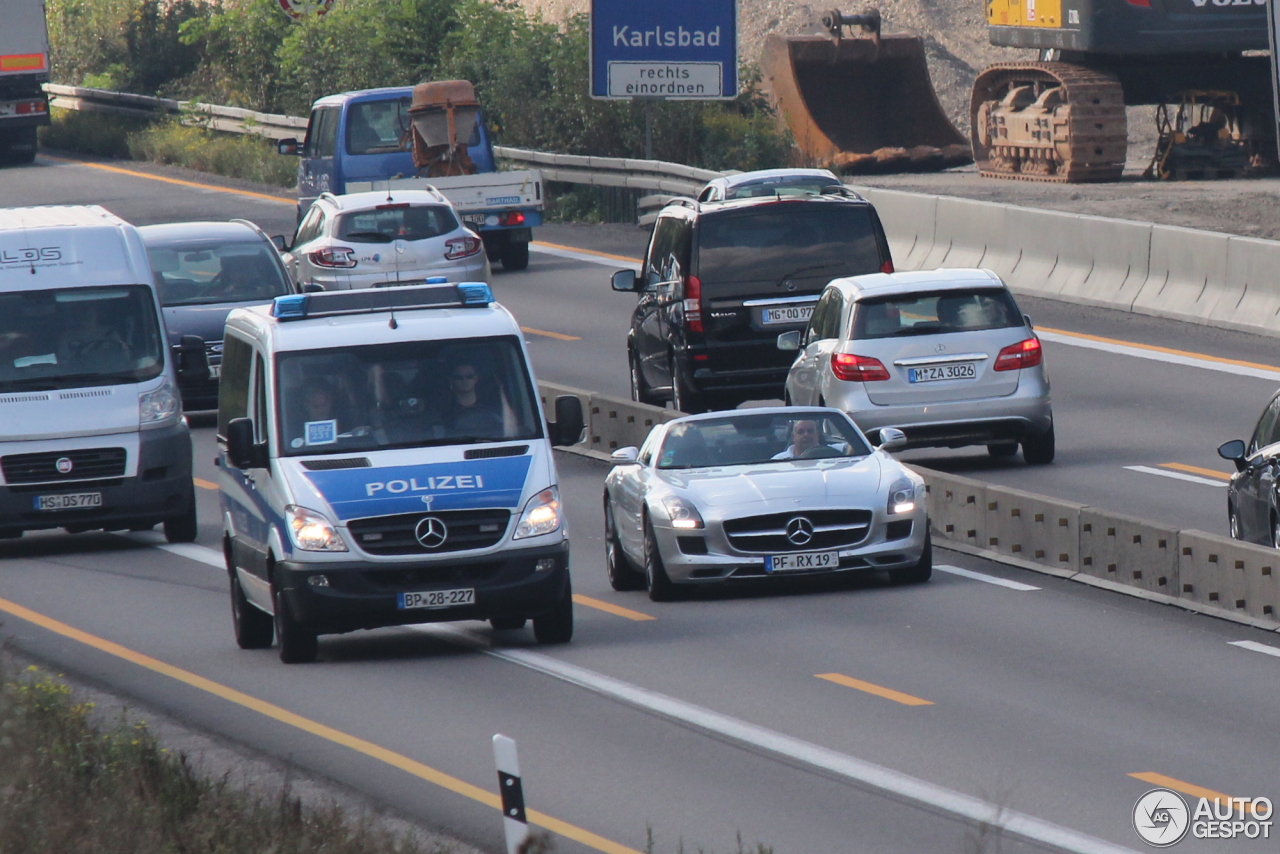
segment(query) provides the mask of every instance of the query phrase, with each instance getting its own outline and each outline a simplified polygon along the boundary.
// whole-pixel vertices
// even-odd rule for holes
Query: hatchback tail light
[[[524,224],[526,220],[525,214],[520,211],[509,211],[502,214],[499,218],[500,225],[505,226],[518,226]]]
[[[696,333],[703,333],[704,329],[702,317],[701,288],[701,283],[699,278],[691,275],[686,278],[684,293],[683,309],[687,330]]]
[[[445,255],[447,260],[454,260],[471,256],[480,252],[483,248],[483,243],[480,238],[468,236],[447,240]]]
[[[895,273],[895,269],[891,259],[887,259],[882,264],[880,268],[880,272],[887,274]]]
[[[324,248],[308,254],[309,261],[318,267],[331,268],[353,268],[357,266],[353,250],[345,247],[337,247],[333,248]]]
[[[833,353],[831,357],[832,370],[836,378],[843,381],[858,381],[865,382],[886,381],[890,379],[890,374],[881,362],[877,359],[853,354]]]
[[[1042,346],[1038,338],[1032,337],[1004,348],[1000,351],[994,365],[994,371],[1007,371],[1034,367],[1042,364]]]

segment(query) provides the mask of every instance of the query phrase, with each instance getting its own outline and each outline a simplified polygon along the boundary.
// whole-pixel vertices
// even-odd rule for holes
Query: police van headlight
[[[139,395],[139,418],[142,425],[153,424],[167,421],[175,418],[181,413],[181,399],[166,377],[161,385],[154,390]]]
[[[347,548],[342,538],[330,521],[321,514],[305,508],[289,504],[285,509],[287,521],[294,541],[300,550],[313,551],[346,552]]]
[[[553,486],[536,494],[528,501],[517,525],[512,539],[518,539],[547,534],[557,531],[561,524],[561,508],[557,487]]]

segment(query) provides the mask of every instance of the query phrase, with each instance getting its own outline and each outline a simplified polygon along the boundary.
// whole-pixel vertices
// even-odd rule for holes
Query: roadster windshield
[[[683,422],[671,426],[664,438],[657,459],[659,469],[675,469],[753,465],[780,461],[859,457],[870,453],[870,449],[863,438],[846,418],[837,414],[826,414],[820,411],[798,411],[794,414],[752,414],[748,412],[720,418]]]

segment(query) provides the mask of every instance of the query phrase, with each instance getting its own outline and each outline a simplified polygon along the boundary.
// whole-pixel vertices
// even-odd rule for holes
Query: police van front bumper
[[[567,540],[556,545],[498,552],[480,557],[384,564],[355,561],[315,563],[284,561],[276,565],[292,615],[305,627],[320,635],[406,624],[515,617],[533,618],[550,612],[567,595],[569,579],[569,544]],[[459,590],[474,589],[474,604],[439,608],[400,608],[400,594]]]

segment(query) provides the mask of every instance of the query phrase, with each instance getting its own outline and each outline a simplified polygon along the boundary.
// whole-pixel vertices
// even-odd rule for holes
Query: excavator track
[[[983,177],[1066,183],[1119,181],[1126,163],[1127,129],[1123,90],[1118,79],[1111,73],[1063,62],[1019,62],[998,64],[985,69],[975,81],[970,111],[974,158]]]

